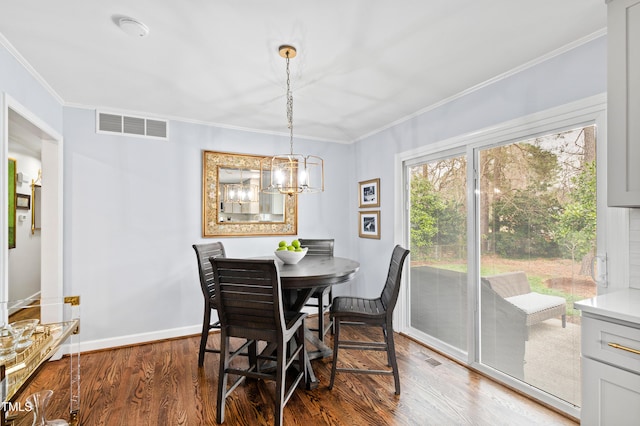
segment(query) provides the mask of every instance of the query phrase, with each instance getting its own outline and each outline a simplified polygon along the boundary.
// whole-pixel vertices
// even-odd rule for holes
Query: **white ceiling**
[[[286,135],[285,82],[285,61],[276,53],[280,44],[292,44],[298,48],[298,56],[291,60],[295,136],[350,143],[500,75],[604,31],[606,24],[606,0],[327,0],[321,1],[265,0],[119,0],[101,1],[79,0],[30,0],[26,1],[4,1],[0,7],[0,33],[39,74],[66,105],[97,108],[169,118],[174,118]],[[144,22],[151,30],[147,37],[135,38],[126,34],[115,23],[124,15]]]

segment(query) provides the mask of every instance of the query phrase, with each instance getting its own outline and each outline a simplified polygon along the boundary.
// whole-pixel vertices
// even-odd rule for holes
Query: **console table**
[[[80,326],[79,309],[80,299],[77,295],[60,299],[35,299],[7,302],[0,302],[0,308],[5,322],[11,321],[10,317],[20,310],[39,310],[40,323],[31,338],[32,344],[22,351],[17,352],[15,357],[0,365],[0,394],[2,398],[2,408],[0,418],[0,426],[10,425],[18,416],[9,414],[14,409],[22,410],[27,407],[21,407],[16,401],[27,386],[38,373],[43,365],[56,354],[62,345],[66,343],[70,345],[69,355],[70,363],[70,401],[69,410],[70,416],[69,425],[77,424],[79,412],[80,378],[79,342],[78,337]]]

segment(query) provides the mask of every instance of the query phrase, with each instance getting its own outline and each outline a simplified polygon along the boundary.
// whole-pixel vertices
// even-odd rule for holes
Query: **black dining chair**
[[[299,312],[284,312],[281,283],[277,266],[273,259],[245,259],[211,258],[221,330],[221,348],[217,400],[217,423],[224,423],[226,397],[248,377],[266,380],[276,380],[274,425],[281,425],[283,421],[283,409],[298,385],[307,375],[307,354],[305,349],[304,320],[307,314]],[[231,337],[249,339],[249,366],[245,370],[230,364],[243,348],[229,353]],[[276,344],[275,371],[262,371],[260,361],[264,358],[257,353],[257,340]],[[286,373],[293,367],[297,367],[297,373],[287,389],[285,382]],[[228,375],[240,376],[228,387]]]
[[[204,315],[198,359],[198,365],[202,368],[204,361],[204,356],[205,352],[216,353],[220,353],[220,350],[207,348],[207,343],[210,330],[220,328],[219,320],[211,323],[211,318],[212,312],[216,310],[216,304],[214,298],[215,292],[213,272],[211,264],[209,260],[212,257],[227,257],[222,242],[214,242],[205,244],[193,244],[197,259],[200,283],[204,299]]]
[[[404,262],[410,251],[397,244],[393,251],[387,277],[383,288],[380,297],[373,299],[354,297],[336,297],[333,301],[330,315],[334,322],[334,331],[333,362],[329,389],[333,388],[336,371],[358,374],[371,374],[394,375],[395,395],[400,395],[400,381],[396,357],[392,323],[393,313],[399,293]],[[339,349],[364,350],[386,351],[388,365],[392,370],[360,368],[337,368]],[[354,326],[381,327],[384,341],[362,340],[358,341],[348,340],[341,340],[341,323],[347,323]]]
[[[330,310],[333,298],[332,287],[327,285],[327,287],[319,288],[313,292],[305,306],[309,307],[313,307],[317,309],[318,321],[318,328],[313,328],[309,327],[309,329],[318,333],[318,339],[324,343],[324,338],[326,334],[334,325],[330,318],[325,324],[325,316]],[[334,248],[334,239],[299,239],[301,247],[308,247],[307,256],[333,256]]]

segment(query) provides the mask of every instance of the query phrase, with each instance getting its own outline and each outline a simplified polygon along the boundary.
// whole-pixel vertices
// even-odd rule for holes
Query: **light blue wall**
[[[268,155],[288,151],[289,138],[171,121],[168,141],[99,134],[95,133],[95,110],[65,108],[64,118],[65,140],[65,275],[72,294],[82,294],[83,341],[102,347],[105,338],[113,344],[123,344],[122,336],[141,335],[130,339],[143,340],[160,336],[164,330],[174,329],[178,335],[186,331],[181,328],[201,325],[203,300],[198,280],[195,253],[190,245],[206,241],[201,238],[201,174],[202,150],[208,150]],[[326,163],[326,189],[324,193],[299,196],[298,235],[306,237],[336,237],[336,255],[358,257],[353,248],[354,214],[349,209],[352,197],[345,182],[352,182],[353,145],[295,140],[295,150],[322,156]],[[228,256],[247,257],[270,255],[283,237],[223,238]]]
[[[355,148],[355,168],[357,181],[380,177],[382,201],[381,208],[381,240],[358,239],[358,251],[361,264],[360,280],[355,288],[359,293],[371,296],[378,293],[384,279],[394,241],[401,241],[401,236],[394,236],[394,223],[400,219],[394,216],[394,192],[400,189],[394,185],[394,155],[458,136],[478,131],[517,118],[606,92],[606,37],[600,37],[560,55],[491,84],[400,124],[358,142]]]

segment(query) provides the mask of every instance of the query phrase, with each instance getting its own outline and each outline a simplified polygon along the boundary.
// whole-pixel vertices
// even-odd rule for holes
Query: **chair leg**
[[[387,325],[383,330],[386,342],[387,350],[387,354],[388,360],[393,372],[395,388],[395,394],[400,396],[400,380],[396,357],[394,339],[393,333],[393,329],[391,325]]]
[[[324,293],[322,293],[318,299],[318,337],[321,342],[324,343],[324,332],[325,328],[324,315]]]
[[[276,389],[275,398],[276,402],[275,409],[275,426],[279,426],[282,425],[283,419],[283,414],[284,398],[286,389],[286,385],[285,381],[286,377],[287,347],[283,342],[278,343],[277,354]]]
[[[298,361],[300,369],[303,374],[303,384],[307,380],[308,374],[307,363],[308,365],[307,352],[306,348],[303,348],[298,355]],[[304,327],[299,327],[297,339],[297,344],[303,346],[306,344],[305,335],[305,331]]]
[[[256,372],[260,372],[260,367],[259,362],[257,356],[257,341],[253,340],[248,349],[249,367],[250,368],[253,366]]]
[[[329,310],[333,302],[333,297],[332,286],[329,291]],[[335,328],[333,320],[330,317],[330,323],[331,331],[332,335],[335,334]]]
[[[224,420],[226,397],[227,382],[228,376],[226,373],[228,366],[229,351],[228,353],[229,339],[228,335],[221,338],[221,346],[219,367],[218,386],[217,404],[216,417],[217,423],[222,424]]]
[[[328,387],[329,391],[333,388],[336,371],[337,364],[338,360],[338,353],[340,330],[340,323],[339,319],[334,318],[333,323],[335,332],[334,336],[333,355],[333,360],[331,374],[330,383]]]
[[[204,361],[204,356],[207,343],[208,337],[210,330],[211,308],[205,303],[205,308],[203,322],[199,352],[198,359],[198,366],[202,368]]]

